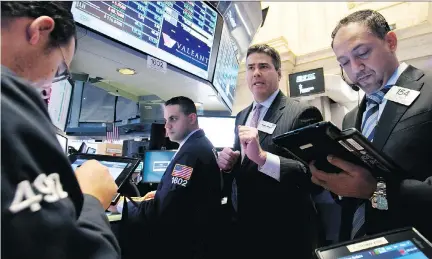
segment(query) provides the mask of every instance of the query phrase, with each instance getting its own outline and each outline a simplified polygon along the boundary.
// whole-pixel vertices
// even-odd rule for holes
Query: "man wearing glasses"
[[[73,17],[70,11],[71,3],[63,2],[1,2],[1,143],[1,190],[2,258],[120,258],[120,249],[104,213],[117,189],[114,181],[107,168],[95,161],[87,161],[74,173],[56,138],[48,113],[46,105],[50,95],[52,83],[71,77],[68,67],[72,60],[76,47],[76,30]]]

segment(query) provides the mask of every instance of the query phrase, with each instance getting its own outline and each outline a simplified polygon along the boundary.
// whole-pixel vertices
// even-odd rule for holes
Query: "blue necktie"
[[[373,141],[377,123],[378,123],[379,111],[379,106],[382,102],[385,95],[390,89],[392,85],[389,85],[381,90],[366,97],[367,101],[366,106],[365,117],[361,127],[362,133],[369,141]],[[366,234],[364,226],[365,220],[365,202],[363,201],[359,203],[359,204],[353,218],[351,235],[351,239],[363,236]]]

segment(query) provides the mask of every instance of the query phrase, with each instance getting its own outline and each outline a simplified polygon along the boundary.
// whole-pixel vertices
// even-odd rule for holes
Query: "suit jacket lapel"
[[[283,114],[283,112],[287,102],[287,99],[285,95],[280,91],[273,102],[270,107],[267,111],[262,121],[266,121],[274,124],[278,124],[277,123]],[[259,137],[261,146],[263,142],[267,136],[272,135],[261,131],[259,131]]]
[[[390,135],[392,131],[403,115],[409,107],[392,101],[387,101],[386,105],[380,117],[379,123],[377,126],[373,144],[378,150],[382,150]],[[425,74],[421,71],[411,66],[409,66],[401,75],[397,81],[395,85],[410,89],[420,91],[423,85],[424,84],[418,81]]]
[[[240,113],[239,120],[239,125],[245,125],[247,121],[248,116],[250,113],[253,107],[253,104],[251,104],[244,112]]]
[[[355,116],[356,120],[355,118],[354,126],[357,130],[361,132],[361,127],[363,116],[363,114],[366,108],[366,98],[364,97],[359,106],[357,110],[357,114]]]

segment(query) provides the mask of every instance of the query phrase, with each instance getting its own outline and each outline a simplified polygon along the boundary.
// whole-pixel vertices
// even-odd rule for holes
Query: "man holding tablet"
[[[76,50],[76,28],[70,8],[71,2],[24,2],[2,1],[1,6],[1,142],[1,220],[2,228],[1,255],[5,258],[42,258],[46,259],[73,258],[120,258],[120,249],[116,239],[110,228],[105,212],[117,190],[114,180],[106,168],[96,161],[87,161],[74,173],[66,156],[57,139],[44,99],[49,98],[51,83],[70,77],[69,67]]]
[[[430,154],[432,143],[432,78],[430,74],[399,61],[396,55],[397,38],[382,15],[373,10],[364,10],[353,13],[342,19],[332,33],[332,46],[342,70],[351,82],[347,82],[354,89],[360,88],[367,94],[360,105],[345,116],[342,128],[356,128],[373,144],[376,149],[391,158],[406,174],[399,177],[395,174],[385,178],[375,178],[372,172],[330,155],[328,159],[330,163],[345,171],[338,174],[331,174],[321,171],[311,163],[312,181],[342,197],[338,202],[342,206],[340,241],[348,240],[405,226],[414,226],[417,230],[428,238],[432,238],[432,226],[431,222],[432,192],[430,181],[432,174],[432,160]]]

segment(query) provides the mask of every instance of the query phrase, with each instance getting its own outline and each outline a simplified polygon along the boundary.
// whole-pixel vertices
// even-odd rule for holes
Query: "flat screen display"
[[[213,84],[218,92],[231,110],[234,100],[235,92],[237,84],[237,78],[238,74],[239,66],[236,55],[235,46],[231,38],[228,28],[224,25],[222,32],[221,38],[214,75]]]
[[[72,6],[72,11],[75,21],[93,30],[106,35],[116,40],[153,56],[207,80],[210,78],[212,49],[215,42],[214,38],[218,20],[218,13],[209,5],[201,1],[75,1]]]
[[[109,171],[113,178],[113,179],[117,179],[118,177],[129,164],[130,163],[124,162],[115,162],[98,160],[101,164],[107,167]],[[86,159],[77,159],[72,165],[72,167],[74,171],[84,163],[88,160]]]
[[[206,136],[210,141],[214,147],[219,148],[230,147],[230,148],[234,147],[235,135],[235,117],[198,117],[198,122],[200,127],[204,132]]]
[[[51,120],[55,127],[64,132],[66,128],[69,108],[71,100],[72,91],[72,87],[71,83],[67,80],[63,80],[52,84],[51,92],[51,96],[49,100],[48,106],[48,110]]]
[[[325,85],[323,68],[319,68],[311,70],[290,74],[289,77],[289,81],[290,97],[296,97],[307,96],[315,94],[324,93],[325,91]]]
[[[176,151],[146,151],[144,157],[142,182],[147,183],[159,183],[166,169],[169,165]]]
[[[377,248],[364,251],[354,254],[347,256],[336,258],[339,259],[352,259],[361,258],[365,259],[369,258],[378,259],[391,259],[395,258],[414,259],[427,259],[428,257],[420,250],[414,245],[412,241],[408,240],[398,243],[392,244]]]

